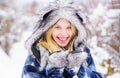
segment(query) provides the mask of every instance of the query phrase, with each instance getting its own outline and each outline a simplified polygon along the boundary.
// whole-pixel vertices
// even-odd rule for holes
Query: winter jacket
[[[30,54],[27,58],[23,69],[22,78],[73,78],[73,76],[77,75],[78,77],[79,78],[102,78],[102,75],[96,71],[96,70],[93,59],[91,56],[89,48],[86,47],[86,52],[88,53],[88,57],[86,61],[87,62],[87,66],[85,65],[81,65],[78,72],[75,74],[75,72],[69,68],[65,68],[63,72],[60,71],[60,68],[57,68],[55,67],[47,69],[47,68],[42,69],[42,71],[40,71],[40,65],[36,58],[31,55]],[[74,61],[73,62],[74,64]]]
[[[30,52],[26,60],[24,67],[23,66],[22,78],[102,78],[102,75],[96,71],[96,70],[93,59],[91,55],[90,51],[88,47],[86,47],[86,41],[87,37],[86,28],[84,27],[83,20],[81,16],[77,10],[76,10],[72,7],[58,7],[60,8],[55,8],[48,11],[43,15],[42,19],[40,19],[39,23],[31,36],[27,41],[26,45],[29,52]],[[55,52],[52,54],[61,52],[63,55],[61,56],[66,56],[64,59],[60,59],[60,61],[61,61],[60,66],[64,65],[65,63],[67,64],[70,60],[71,64],[72,65],[62,68],[58,66],[59,67],[54,67],[54,64],[49,64],[51,61],[48,59],[52,59],[53,63],[54,61],[54,60],[52,56],[47,49],[40,45],[37,45],[37,44],[39,40],[49,28],[57,22],[60,18],[64,18],[68,20],[74,25],[77,30],[77,36],[74,41],[74,51],[72,52],[64,52],[64,50],[60,50],[59,52]],[[76,56],[82,58],[76,60],[78,61],[72,60],[77,57]],[[75,63],[76,65],[76,67],[75,68],[71,68]],[[65,59],[67,59],[67,62],[61,62]],[[83,52],[84,52],[88,55],[86,56],[84,56]],[[60,62],[58,61],[55,61],[56,65]],[[71,56],[73,56],[73,59],[71,59]],[[75,54],[77,55],[74,55]]]

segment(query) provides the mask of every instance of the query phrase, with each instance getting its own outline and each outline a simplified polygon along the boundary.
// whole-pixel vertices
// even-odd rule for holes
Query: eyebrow
[[[54,26],[60,26],[60,25],[56,23]]]

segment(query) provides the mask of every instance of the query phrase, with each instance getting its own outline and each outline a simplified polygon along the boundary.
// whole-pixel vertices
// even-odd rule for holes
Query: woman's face
[[[67,45],[70,41],[72,37],[72,28],[70,22],[64,19],[60,19],[54,26],[54,30],[53,31],[52,36],[55,41],[60,47],[64,47],[67,46]]]

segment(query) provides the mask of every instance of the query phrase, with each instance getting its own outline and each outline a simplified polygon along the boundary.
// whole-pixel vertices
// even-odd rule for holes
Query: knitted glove
[[[61,52],[56,52],[50,55],[48,59],[48,63],[47,67],[50,68],[56,67],[59,68],[65,68],[63,67],[67,66],[66,56],[68,55],[68,51],[59,51]]]
[[[75,51],[73,51],[69,53],[67,57],[68,62],[68,66],[66,67],[71,68],[76,74],[78,72],[80,67],[87,58],[87,53],[85,52]]]

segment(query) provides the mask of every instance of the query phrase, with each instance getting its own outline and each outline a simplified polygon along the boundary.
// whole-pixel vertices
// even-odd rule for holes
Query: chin
[[[68,46],[66,45],[68,44],[63,44],[58,46],[64,47]]]

